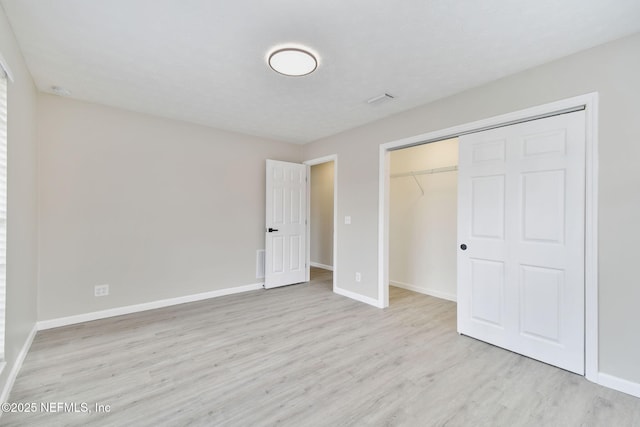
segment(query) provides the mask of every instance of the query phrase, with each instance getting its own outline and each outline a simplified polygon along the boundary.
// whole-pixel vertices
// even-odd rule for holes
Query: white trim
[[[333,271],[333,266],[319,263],[311,261],[309,264],[312,267],[320,268],[326,270]]]
[[[640,398],[640,383],[636,383],[620,378],[607,374],[600,372],[598,374],[598,378],[597,383],[603,386]]]
[[[198,301],[229,295],[263,289],[264,282],[224,289],[172,298],[132,305],[125,306],[104,310],[65,317],[36,322],[38,330],[43,330],[90,321],[118,316],[186,303]]]
[[[309,177],[307,184],[307,265],[307,281],[310,281],[310,267],[312,264],[310,260],[310,196],[311,198],[310,185],[311,177],[310,170],[311,166],[329,162],[334,162],[334,180],[333,184],[334,190],[334,199],[333,228],[334,232],[333,237],[333,258],[331,271],[333,271],[333,292],[337,292],[338,269],[337,265],[338,243],[338,154],[333,154],[306,161],[302,163],[308,166],[307,176]]]
[[[329,155],[309,160],[303,162],[303,164],[310,166],[312,166],[333,161],[337,161],[337,154],[331,154],[333,155]]]
[[[340,288],[334,286],[334,293],[361,302],[371,305],[378,308],[383,308],[379,303],[377,299],[368,297],[348,290]]]
[[[27,355],[29,350],[38,330],[36,325],[34,325],[23,345],[19,353],[7,378],[4,388],[0,397],[0,403],[6,403],[9,398],[12,389],[15,381],[22,367],[24,361]]]
[[[389,197],[390,179],[390,155],[385,143],[380,148],[379,179],[379,190],[378,235],[378,298],[379,304],[382,308],[389,307],[389,231],[390,225],[389,221],[390,213],[390,201]]]
[[[0,66],[4,71],[6,73],[7,77],[10,82],[14,82],[14,77],[12,72],[1,52],[0,53]]]
[[[389,156],[389,150],[408,147],[451,138],[464,134],[503,125],[512,124],[584,107],[585,111],[586,158],[585,255],[585,376],[589,381],[599,382],[598,366],[598,228],[598,104],[599,100],[597,92],[586,94],[493,117],[440,130],[381,144],[379,150],[379,177],[378,278],[378,302],[383,307],[388,307],[389,265]]]
[[[598,235],[598,203],[599,161],[598,136],[599,98],[598,93],[591,93],[585,104],[585,120],[586,124],[585,135],[586,139],[585,200],[585,378],[595,382],[598,376],[599,366],[599,287],[598,278],[599,274]]]
[[[390,286],[394,286],[396,287],[405,289],[422,294],[431,296],[455,302],[457,302],[457,298],[456,294],[441,291],[430,288],[419,287],[414,285],[408,284],[402,282],[390,280]]]
[[[588,107],[593,108],[592,102],[597,101],[598,92],[592,93],[533,107],[456,126],[432,132],[422,134],[386,143],[380,145],[381,150],[387,151],[402,148],[459,137],[461,135],[476,132],[501,126],[505,126],[544,117],[547,117],[556,113],[575,111],[580,107]]]

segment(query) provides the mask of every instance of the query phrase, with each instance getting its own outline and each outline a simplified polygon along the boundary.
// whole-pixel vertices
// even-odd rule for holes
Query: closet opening
[[[573,229],[584,229],[583,269],[584,317],[584,373],[588,380],[599,382],[598,343],[598,203],[598,93],[590,93],[500,115],[381,144],[379,152],[378,247],[378,290],[377,307],[384,308],[389,305],[389,266],[391,155],[394,150],[457,137],[462,144],[461,154],[465,153],[465,136],[502,128],[512,130],[518,141],[528,143],[530,137],[516,136],[526,122],[535,122],[539,119],[547,120],[582,111],[584,124],[574,124],[575,129],[581,128],[585,138],[580,150],[584,150],[584,202],[579,204],[584,207],[584,224]],[[492,143],[476,149],[471,158],[478,162],[507,159],[506,153],[502,150],[500,141],[487,141]],[[487,201],[488,194],[479,194],[489,186],[483,184],[495,184],[492,191],[494,196],[503,194],[497,180],[484,180],[475,188],[478,201]],[[522,151],[522,147],[516,151],[530,157],[536,153],[560,153],[564,151],[547,149],[546,142],[534,149]],[[460,169],[458,188],[468,182],[468,164],[457,165]],[[491,237],[497,233],[481,229],[481,224],[473,219],[478,237]],[[491,271],[500,275],[498,268],[490,269],[493,264],[487,268],[477,270],[476,278],[482,279],[484,273]],[[491,218],[494,211],[486,210],[476,220]],[[470,293],[466,292],[457,295],[458,305],[462,304]],[[470,249],[465,241],[459,241],[460,252]],[[534,191],[537,187],[530,185],[531,196],[550,193]],[[528,218],[540,218],[544,221],[549,216],[541,216],[532,211]],[[492,176],[499,176],[490,167],[486,172]],[[518,218],[521,222],[526,218],[510,214],[508,218]],[[468,212],[463,206],[457,206],[457,212]],[[474,205],[479,208],[486,206],[485,202]],[[487,318],[486,313],[480,313],[478,318]],[[543,131],[538,139],[549,136]],[[569,224],[565,219],[555,224]],[[496,298],[485,298],[490,304]],[[485,305],[477,305],[477,310],[483,309]],[[535,201],[526,206],[538,206]],[[499,204],[503,198],[494,197]],[[516,155],[515,159],[523,159],[522,155]],[[562,208],[562,202],[554,205]]]
[[[391,287],[389,301],[391,306],[395,297],[404,297],[412,295],[402,289],[456,302],[457,272],[456,267],[457,247],[457,190],[458,138],[437,141],[390,151],[389,163],[389,283]]]

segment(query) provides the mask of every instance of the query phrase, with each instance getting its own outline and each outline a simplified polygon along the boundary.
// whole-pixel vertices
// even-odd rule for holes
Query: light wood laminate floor
[[[392,287],[390,308],[382,310],[331,293],[331,273],[315,270],[312,283],[246,293],[39,332],[36,337],[9,399],[13,402],[86,402],[92,410],[95,403],[111,405],[110,413],[3,414],[0,424],[10,426],[102,425],[115,426],[182,426],[186,425],[259,426],[585,426],[640,426],[640,399],[595,385],[578,376],[455,333],[456,304]]]

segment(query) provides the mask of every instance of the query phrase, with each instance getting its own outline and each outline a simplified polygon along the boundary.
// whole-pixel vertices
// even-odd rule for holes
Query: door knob
[[[467,245],[465,244],[461,244],[460,247],[460,249],[464,251],[465,250],[467,249]]]
[[[278,229],[270,228],[268,228],[268,232],[275,232],[279,231]]]

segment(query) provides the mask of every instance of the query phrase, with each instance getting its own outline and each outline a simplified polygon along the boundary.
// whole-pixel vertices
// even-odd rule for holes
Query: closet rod
[[[449,167],[444,167],[424,170],[412,171],[401,173],[391,174],[390,176],[391,178],[404,177],[419,175],[432,174],[453,171],[457,171],[459,167],[455,166],[447,166]]]

